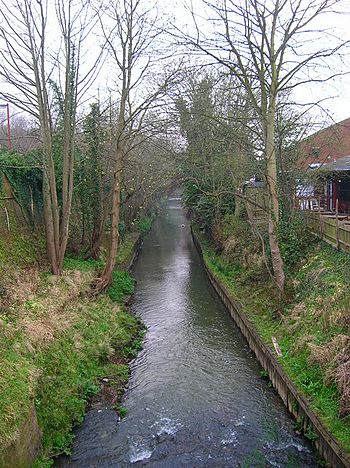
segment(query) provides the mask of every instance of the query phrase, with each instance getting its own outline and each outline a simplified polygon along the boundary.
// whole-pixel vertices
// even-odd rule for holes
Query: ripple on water
[[[174,206],[156,220],[151,232],[144,242],[144,247],[134,271],[137,283],[132,309],[136,315],[140,315],[148,328],[143,350],[132,364],[132,374],[123,404],[129,409],[128,414],[119,424],[118,430],[107,431],[103,425],[98,441],[99,454],[105,452],[110,468],[133,466],[202,468],[271,466],[282,467],[317,467],[314,456],[307,448],[304,440],[293,433],[293,424],[282,403],[260,375],[260,368],[223,305],[213,291],[191,240],[189,229],[180,227],[188,223],[177,200],[171,200]],[[75,467],[103,466],[101,457],[95,465],[89,464],[86,449],[81,449],[80,463]]]
[[[140,441],[132,440],[130,443],[129,453],[129,457],[130,463],[135,463],[141,461],[147,460],[151,457],[154,450],[153,448],[147,446],[144,442],[145,441]]]

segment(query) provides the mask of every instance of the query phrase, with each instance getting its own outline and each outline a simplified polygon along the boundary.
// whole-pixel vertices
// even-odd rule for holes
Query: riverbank
[[[230,318],[216,293],[211,288],[205,271],[192,241],[190,229],[179,198],[170,198],[167,206],[156,220],[150,233],[145,239],[140,256],[132,271],[137,282],[131,307],[134,314],[141,317],[147,328],[143,350],[132,363],[132,371],[122,405],[128,409],[127,416],[118,422],[114,413],[107,409],[89,411],[74,440],[72,456],[57,463],[59,467],[97,467],[106,468],[117,466],[195,466],[199,468],[226,466],[251,466],[318,467],[315,456],[306,440],[294,432],[292,419],[276,394],[265,379],[261,378],[259,365],[252,355],[239,331]]]
[[[273,284],[261,274],[258,259],[255,255],[255,270],[249,262],[242,264],[234,254],[223,251],[218,252],[214,245],[197,232],[203,251],[203,256],[206,266],[213,275],[225,288],[231,297],[241,305],[245,315],[252,324],[268,347],[275,352],[272,342],[272,336],[276,339],[283,355],[277,359],[287,374],[310,403],[311,408],[337,440],[342,450],[349,456],[350,450],[350,426],[349,415],[344,414],[348,404],[346,388],[337,377],[341,371],[349,350],[349,332],[347,318],[348,297],[347,293],[349,257],[319,243],[311,244],[305,259],[294,268],[290,275],[290,284],[294,288],[289,293],[289,300],[282,304],[278,301]],[[247,240],[243,239],[234,241],[231,236],[231,245],[238,246]],[[317,436],[311,430],[305,435],[312,440]],[[300,430],[303,423],[296,422],[296,428]]]
[[[30,466],[31,460],[40,454],[34,465],[38,467],[51,466],[51,457],[63,453],[69,453],[72,440],[72,428],[82,421],[88,400],[102,389],[111,395],[112,404],[117,410],[129,373],[127,363],[139,350],[143,334],[143,328],[139,320],[128,313],[123,303],[133,290],[134,281],[126,271],[116,271],[108,294],[92,300],[88,294],[92,279],[102,264],[98,261],[85,261],[69,258],[65,262],[64,274],[60,277],[55,277],[32,266],[15,272],[7,282],[3,284],[0,356],[0,384],[2,397],[0,403],[0,425],[1,467]],[[136,239],[135,235],[126,238],[119,253],[118,264],[125,264],[133,253]]]

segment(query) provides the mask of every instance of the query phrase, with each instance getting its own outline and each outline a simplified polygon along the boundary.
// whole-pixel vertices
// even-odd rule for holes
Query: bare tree
[[[221,0],[217,2],[204,0],[205,5],[213,15],[210,19],[214,36],[206,36],[198,23],[195,11],[191,11],[197,34],[190,35],[178,34],[186,43],[225,67],[237,78],[245,89],[260,121],[262,142],[262,154],[265,164],[265,178],[268,196],[269,218],[268,229],[274,275],[280,291],[284,291],[285,277],[283,260],[280,252],[277,232],[280,213],[279,201],[277,191],[277,171],[275,137],[276,111],[280,94],[306,83],[329,80],[337,75],[329,66],[325,75],[321,76],[317,72],[317,66],[322,65],[324,71],[327,60],[333,55],[339,52],[347,44],[333,36],[331,31],[321,30],[318,23],[323,15],[342,2],[342,0],[311,0],[307,2],[300,0]]]
[[[79,94],[83,93],[94,77],[100,60],[100,55],[93,66],[81,77],[80,72],[82,46],[94,23],[88,0],[78,3],[68,0],[57,0],[54,4],[48,0],[15,0],[12,5],[2,0],[0,11],[0,55],[1,61],[0,78],[6,82],[0,92],[0,96],[20,109],[31,114],[39,123],[42,148],[43,194],[47,251],[53,274],[60,274],[67,244],[73,192],[74,144],[76,120],[76,111]],[[62,97],[63,143],[61,151],[62,167],[62,207],[57,186],[57,168],[55,164],[53,148],[53,136],[54,130],[50,84],[56,81]],[[59,36],[52,39],[48,33],[49,23],[51,28],[57,28]]]
[[[161,102],[174,75],[173,73],[153,85],[154,79],[153,71],[160,57],[159,50],[155,49],[162,31],[158,26],[158,17],[154,10],[145,8],[141,0],[120,0],[116,2],[109,2],[101,13],[99,10],[101,26],[113,67],[117,75],[116,85],[119,92],[119,99],[117,117],[114,133],[114,137],[116,144],[114,156],[114,176],[111,219],[111,231],[110,244],[105,267],[103,273],[94,286],[97,292],[104,290],[110,283],[115,265],[119,239],[118,225],[119,225],[121,202],[121,191],[125,157],[132,149],[137,139],[135,137],[141,133],[148,113],[160,106]]]

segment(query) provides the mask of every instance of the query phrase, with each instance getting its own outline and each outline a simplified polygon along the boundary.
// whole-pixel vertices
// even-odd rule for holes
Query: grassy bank
[[[231,234],[221,251],[200,235],[205,262],[214,275],[226,286],[234,298],[241,302],[245,314],[250,319],[265,342],[272,348],[272,335],[276,338],[282,352],[282,356],[279,361],[300,390],[309,400],[314,411],[334,435],[346,452],[350,455],[350,416],[346,411],[349,406],[349,394],[344,377],[350,344],[348,311],[350,296],[348,288],[350,277],[350,256],[337,252],[330,247],[320,242],[314,242],[309,245],[304,257],[288,271],[288,298],[284,303],[280,302],[276,294],[276,289],[267,274],[261,258],[248,246],[250,239]],[[305,434],[312,440],[314,434]]]
[[[0,401],[0,460],[5,460],[6,449],[15,441],[34,403],[38,422],[42,435],[42,455],[35,466],[51,466],[50,457],[62,453],[68,453],[72,442],[72,428],[82,421],[88,399],[100,390],[102,378],[107,379],[113,393],[113,402],[117,408],[128,378],[128,360],[136,355],[142,342],[143,328],[139,320],[128,313],[123,304],[125,297],[132,293],[134,282],[127,272],[116,271],[108,294],[93,300],[87,294],[93,277],[102,264],[98,261],[67,259],[63,276],[56,277],[34,268],[18,270],[6,284],[2,301],[2,312],[0,324],[0,385],[2,397]],[[134,243],[129,239],[122,247],[119,260],[123,263],[131,253]]]

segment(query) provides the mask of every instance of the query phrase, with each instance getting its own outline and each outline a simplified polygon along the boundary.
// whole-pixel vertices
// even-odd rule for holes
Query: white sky
[[[347,50],[347,54],[341,61],[336,58],[328,60],[332,69],[348,74],[328,82],[316,84],[315,83],[303,85],[296,90],[294,95],[295,101],[305,103],[321,101],[326,114],[316,109],[314,110],[315,120],[319,120],[321,125],[326,120],[340,121],[350,117],[350,45]],[[345,41],[350,41],[350,0],[342,0],[337,7],[338,11],[341,10],[342,14],[336,13],[328,13],[317,19],[316,27],[322,29],[326,29],[328,33],[333,34]],[[159,0],[160,3],[168,4],[168,10],[172,11],[177,21],[184,25],[190,25],[192,21],[190,15],[184,6],[184,3],[191,4],[198,15],[203,19],[208,13],[202,0],[175,0],[169,4],[167,0]],[[208,26],[204,26],[204,21],[200,21],[202,26],[205,30]],[[310,3],[309,0],[303,0],[306,4]],[[322,38],[318,38],[318,41],[322,42]],[[325,37],[325,41],[329,40]]]
[[[350,46],[349,53],[342,64],[338,61],[334,61],[334,65],[338,68],[341,68],[343,72],[349,72],[349,75],[341,78],[337,78],[331,82],[315,85],[306,85],[298,89],[295,95],[297,101],[312,102],[322,99],[329,98],[323,102],[323,106],[335,121],[339,121],[344,119],[350,117]],[[334,34],[345,40],[350,40],[350,0],[343,0],[342,7],[348,14],[340,15],[330,14],[320,19],[320,27],[333,28]],[[191,16],[184,6],[183,0],[150,0],[149,2],[145,1],[145,5],[157,5],[160,11],[168,15],[173,16],[176,22],[181,28],[192,23]],[[99,88],[101,95],[106,87],[111,86],[116,77],[111,73],[111,68],[107,68],[107,72],[102,73],[90,91],[88,95],[96,95]],[[195,10],[202,17],[206,15],[202,0],[191,0]],[[96,38],[91,38],[91,50],[87,51],[90,56],[94,55],[98,41]],[[54,35],[51,30],[51,39]],[[208,26],[203,26],[203,28],[208,28]],[[320,116],[320,120],[325,118]],[[52,4],[53,0],[49,0]]]

